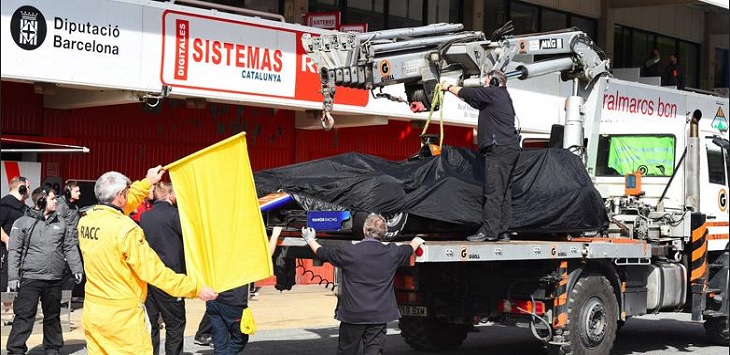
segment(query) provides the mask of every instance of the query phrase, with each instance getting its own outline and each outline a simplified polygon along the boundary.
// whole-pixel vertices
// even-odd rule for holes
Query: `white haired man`
[[[106,172],[96,182],[94,190],[99,204],[90,209],[80,220],[78,227],[79,242],[87,278],[82,321],[89,354],[151,354],[153,350],[149,325],[144,306],[147,295],[147,283],[175,297],[198,297],[205,301],[216,299],[217,295],[212,289],[198,284],[193,280],[166,267],[147,242],[143,230],[127,215],[147,196],[152,185],[159,182],[164,172],[161,165],[148,170],[146,178],[130,184],[130,179],[118,172]]]
[[[342,269],[343,277],[341,292],[338,297],[338,304],[336,308],[336,317],[340,322],[338,345],[338,354],[351,355],[358,354],[361,344],[363,348],[363,355],[382,354],[385,345],[387,323],[400,318],[395,297],[393,282],[394,276],[399,266],[407,261],[411,255],[424,241],[417,236],[409,244],[399,245],[392,243],[383,244],[381,240],[387,231],[386,221],[380,215],[371,214],[366,218],[363,228],[364,237],[361,242],[333,248],[321,246],[315,239],[316,233],[313,228],[302,228],[302,236],[317,257]]]

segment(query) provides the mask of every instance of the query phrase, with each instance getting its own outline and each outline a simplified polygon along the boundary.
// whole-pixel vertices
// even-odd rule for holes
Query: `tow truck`
[[[704,321],[707,336],[715,343],[728,345],[728,218],[727,199],[729,171],[727,120],[728,99],[622,81],[611,77],[610,61],[587,35],[576,28],[528,35],[510,35],[509,23],[488,38],[479,31],[464,31],[461,24],[438,24],[365,33],[336,33],[302,37],[302,45],[318,67],[322,85],[323,103],[322,126],[331,129],[337,86],[379,91],[379,96],[394,99],[403,94],[415,112],[434,106],[430,99],[438,83],[447,83],[470,87],[482,85],[485,74],[495,69],[503,70],[510,79],[509,87],[551,87],[553,92],[535,93],[532,105],[539,105],[546,94],[565,98],[564,112],[539,118],[555,123],[546,142],[579,155],[602,198],[611,224],[597,234],[556,233],[549,237],[522,235],[510,241],[485,243],[419,233],[427,242],[417,250],[410,263],[401,267],[395,277],[396,296],[402,317],[399,322],[402,337],[414,349],[429,351],[457,348],[480,323],[492,322],[529,328],[551,354],[609,354],[618,331],[629,318],[659,312],[690,312],[692,321]],[[281,258],[315,258],[293,229],[282,233],[279,253]],[[358,241],[321,238],[324,246]]]

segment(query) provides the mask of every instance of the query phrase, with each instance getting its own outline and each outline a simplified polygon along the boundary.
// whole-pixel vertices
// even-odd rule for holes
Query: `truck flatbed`
[[[553,259],[617,259],[616,263],[633,264],[649,264],[651,256],[651,246],[645,242],[626,238],[577,238],[569,241],[547,241],[519,240],[488,242],[450,241],[434,241],[428,240],[421,247],[421,252],[416,253],[415,263],[437,262],[467,262],[490,261],[540,260]],[[279,245],[286,247],[302,247],[308,249],[303,239],[294,237],[285,237]],[[324,246],[333,246],[343,243],[357,243],[358,241],[321,238],[317,240]]]

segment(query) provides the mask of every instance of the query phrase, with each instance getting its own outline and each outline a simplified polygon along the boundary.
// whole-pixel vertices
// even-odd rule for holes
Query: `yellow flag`
[[[170,174],[178,204],[183,234],[187,274],[199,282],[221,292],[269,277],[274,273],[268,249],[268,240],[259,207],[245,139],[245,133],[241,133],[188,156],[164,167]]]

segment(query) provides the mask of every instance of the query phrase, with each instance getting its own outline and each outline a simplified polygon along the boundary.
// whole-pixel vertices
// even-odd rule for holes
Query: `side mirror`
[[[730,142],[726,139],[722,138],[718,136],[714,136],[712,140],[713,143],[718,146],[722,149],[728,150],[730,146]]]

